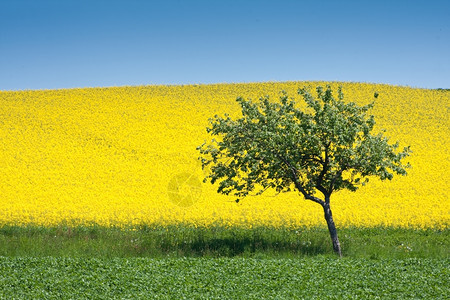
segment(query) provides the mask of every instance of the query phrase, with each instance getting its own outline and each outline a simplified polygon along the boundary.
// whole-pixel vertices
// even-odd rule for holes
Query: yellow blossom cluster
[[[226,113],[239,117],[239,107],[235,100],[238,96],[255,99],[267,95],[277,100],[282,89],[298,99],[297,88],[330,84],[335,89],[342,85],[346,101],[353,101],[361,105],[372,102],[375,91],[379,94],[372,112],[377,123],[376,130],[386,129],[391,142],[400,141],[400,147],[410,145],[413,153],[409,160],[412,166],[406,177],[396,177],[391,181],[371,180],[368,185],[354,193],[343,191],[332,195],[332,206],[334,218],[338,226],[392,226],[426,228],[447,228],[450,220],[450,205],[447,194],[449,187],[449,116],[450,92],[378,84],[325,82],[269,82],[257,83],[172,86],[149,86],[23,91],[0,91],[0,224],[18,224],[56,225],[61,223],[115,226],[186,223],[201,226],[217,223],[244,226],[266,225],[273,226],[312,226],[325,224],[321,207],[294,192],[278,195],[268,191],[261,196],[249,196],[236,205],[232,198],[215,193],[217,186],[202,182],[204,173],[198,161],[196,147],[211,138],[206,132],[208,118]]]

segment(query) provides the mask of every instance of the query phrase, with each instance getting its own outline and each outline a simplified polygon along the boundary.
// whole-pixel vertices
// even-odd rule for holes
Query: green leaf
[[[235,99],[241,108],[242,117],[234,120],[228,114],[223,117],[215,115],[206,131],[212,136],[211,143],[197,146],[203,166],[211,164],[211,172],[206,179],[213,183],[219,182],[218,192],[236,196],[240,199],[250,194],[260,194],[267,188],[274,188],[278,192],[286,192],[295,189],[309,199],[319,192],[328,199],[333,192],[344,189],[354,191],[368,182],[368,177],[374,176],[384,180],[393,178],[394,174],[405,175],[409,164],[403,161],[411,152],[409,146],[397,153],[398,143],[390,144],[387,138],[381,133],[373,134],[375,117],[366,113],[373,108],[373,102],[363,106],[359,106],[353,102],[344,102],[344,93],[340,87],[336,99],[330,86],[325,89],[320,86],[316,88],[317,97],[313,96],[306,87],[299,89],[298,93],[306,105],[307,110],[301,110],[297,107],[295,99],[290,99],[285,91],[282,91],[279,101],[271,101],[268,96],[261,98],[256,102],[239,97]],[[343,177],[346,173],[351,174],[351,178]]]

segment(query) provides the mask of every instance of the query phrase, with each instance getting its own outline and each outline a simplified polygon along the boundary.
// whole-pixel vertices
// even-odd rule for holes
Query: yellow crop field
[[[333,214],[337,226],[393,226],[427,228],[447,228],[450,220],[449,183],[449,114],[450,92],[365,83],[290,82],[276,83],[264,83],[169,86],[152,86],[0,92],[0,224],[19,224],[57,225],[61,223],[78,224],[97,224],[111,226],[188,223],[201,226],[219,223],[231,225],[310,226],[324,224],[322,207],[312,202],[307,201],[295,192],[279,195],[269,192],[257,197],[247,197],[238,204],[231,198],[216,193],[216,187],[202,182],[203,172],[198,161],[196,147],[210,138],[205,131],[209,118],[227,113],[238,117],[239,107],[235,100],[239,96],[256,99],[266,94],[277,100],[281,90],[286,90],[290,96],[300,99],[296,92],[299,87],[330,84],[335,89],[342,84],[346,101],[354,101],[361,105],[373,101],[374,91],[379,93],[373,110],[378,130],[385,129],[392,142],[399,141],[401,147],[410,145],[413,152],[409,160],[412,166],[406,177],[396,177],[391,181],[371,180],[368,185],[354,193],[342,191],[332,195]]]

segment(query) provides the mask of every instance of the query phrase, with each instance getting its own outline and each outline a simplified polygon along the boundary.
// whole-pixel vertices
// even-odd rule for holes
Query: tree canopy
[[[234,120],[226,113],[224,117],[216,116],[211,119],[207,132],[214,137],[210,143],[198,146],[203,167],[210,166],[210,172],[204,180],[213,183],[218,182],[218,193],[235,196],[237,201],[252,193],[259,195],[269,188],[280,192],[299,191],[306,199],[316,202],[329,209],[330,197],[333,192],[345,189],[355,191],[361,186],[366,184],[371,176],[378,177],[382,180],[393,178],[394,174],[405,175],[408,165],[403,159],[411,153],[409,147],[405,147],[402,151],[398,151],[399,143],[390,144],[383,132],[372,134],[375,123],[374,116],[369,114],[369,110],[374,106],[374,102],[361,107],[353,102],[344,103],[344,95],[340,87],[335,98],[330,85],[325,88],[316,87],[317,98],[313,96],[308,88],[299,89],[298,93],[306,104],[305,110],[300,109],[295,100],[282,91],[279,101],[272,102],[267,96],[256,102],[238,97],[237,101],[241,108],[242,117]]]

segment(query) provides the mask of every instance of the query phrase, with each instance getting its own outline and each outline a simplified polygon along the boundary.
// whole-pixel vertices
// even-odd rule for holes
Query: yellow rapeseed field
[[[32,91],[0,92],[0,224],[25,224],[56,225],[61,223],[78,224],[123,225],[188,223],[201,226],[216,223],[234,225],[311,226],[324,224],[322,207],[293,192],[276,196],[269,191],[264,196],[248,197],[238,204],[230,198],[216,193],[216,187],[202,181],[203,172],[197,160],[196,147],[210,138],[205,131],[209,118],[227,113],[238,117],[239,107],[235,100],[237,96],[256,99],[267,94],[277,100],[282,89],[300,101],[296,92],[299,87],[331,84],[334,90],[342,84],[346,101],[354,101],[361,105],[371,102],[375,91],[380,94],[372,111],[377,122],[377,131],[384,128],[392,143],[399,139],[401,147],[410,145],[413,153],[409,160],[412,166],[407,176],[384,182],[373,180],[355,193],[342,191],[332,195],[332,207],[337,226],[376,226],[380,225],[425,228],[447,228],[450,220],[449,183],[449,116],[450,92],[375,84],[355,83],[297,82],[268,83],[92,88]]]

